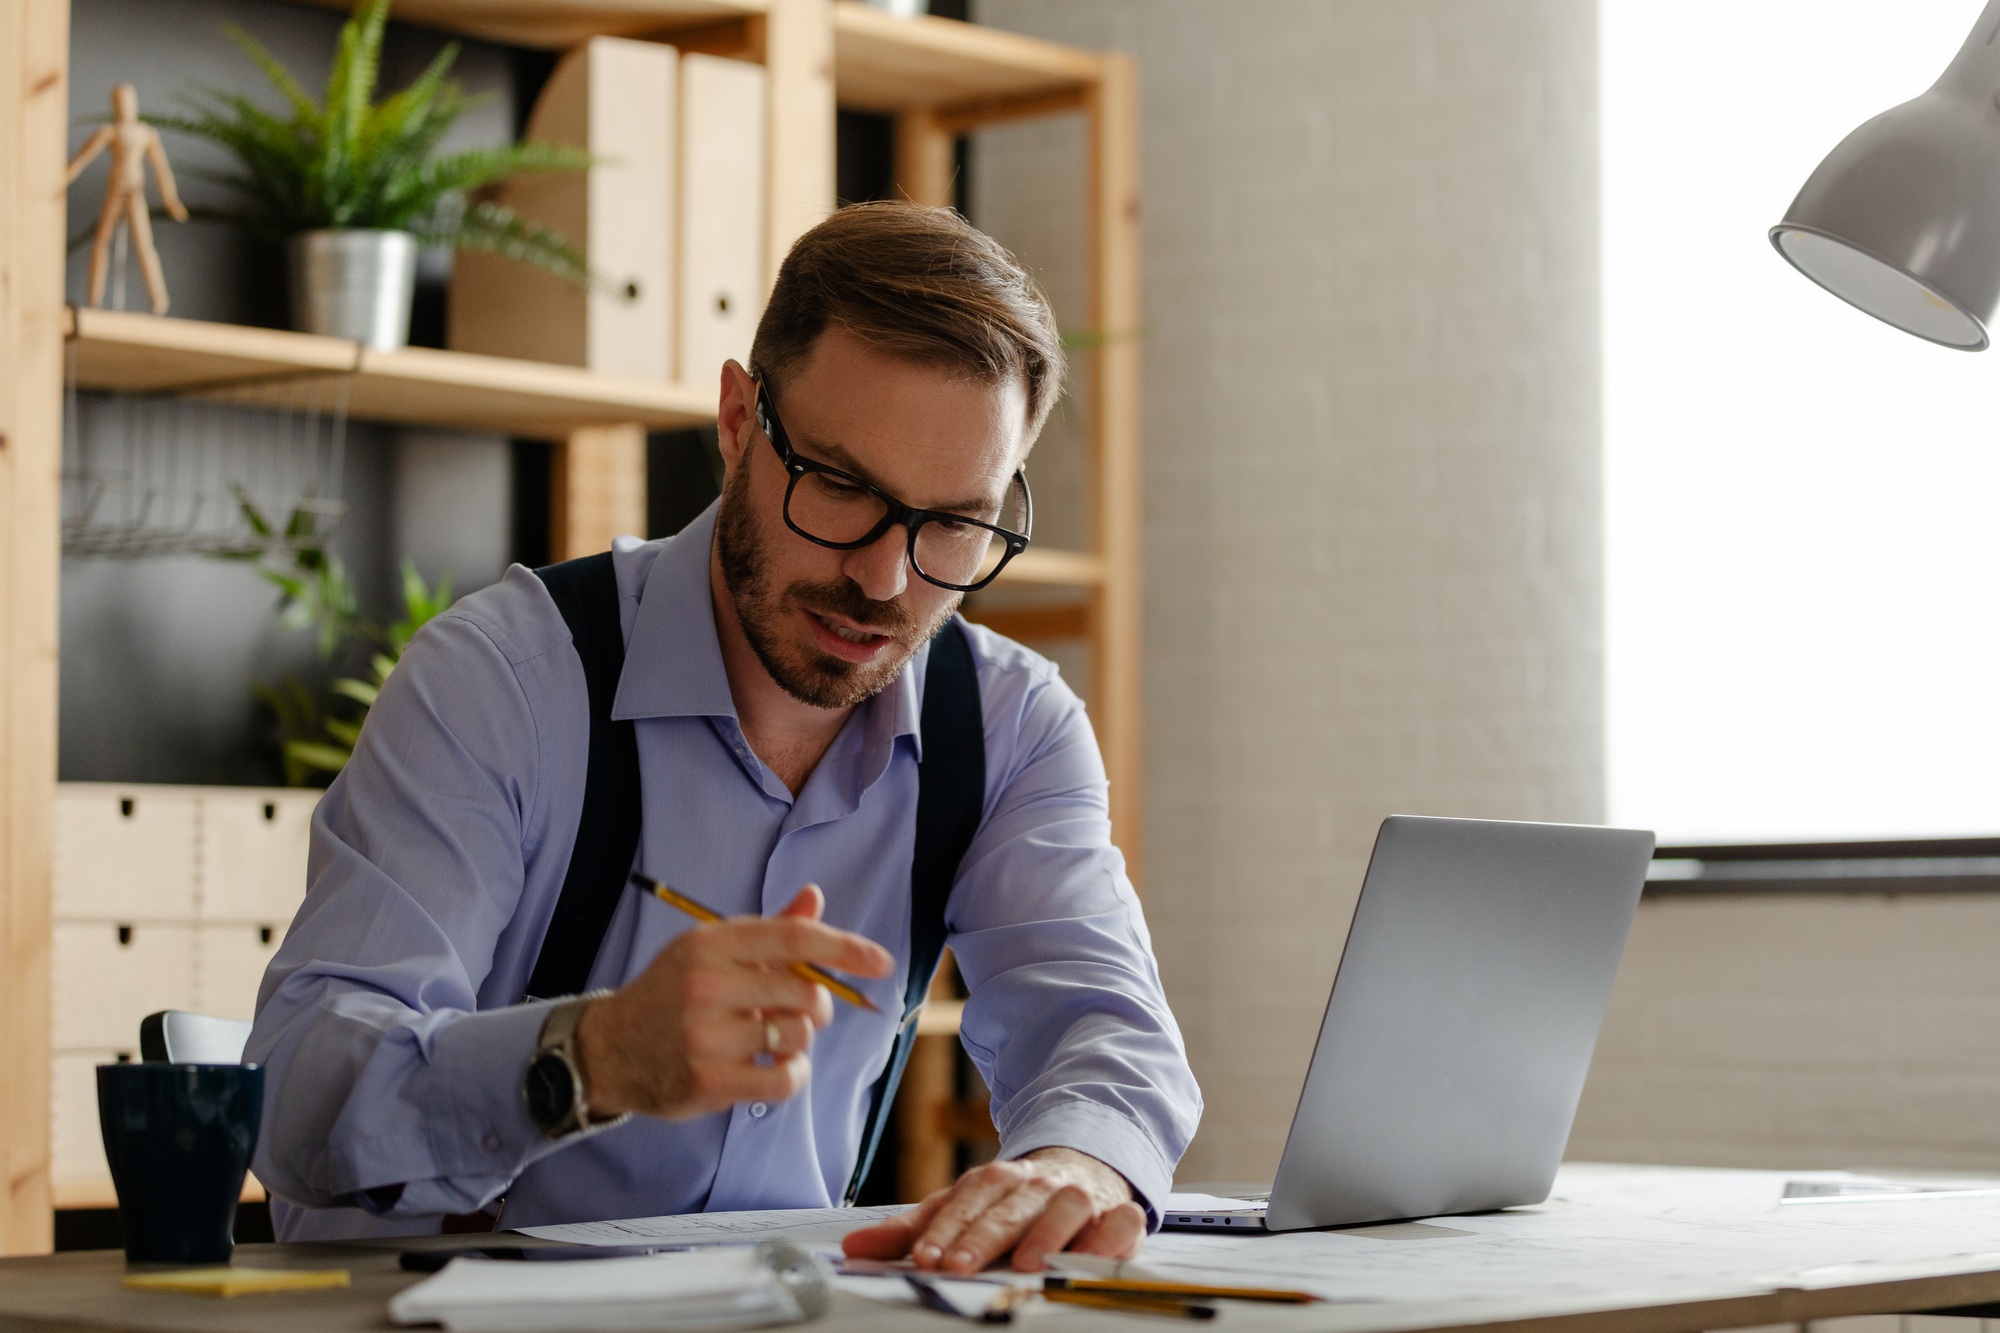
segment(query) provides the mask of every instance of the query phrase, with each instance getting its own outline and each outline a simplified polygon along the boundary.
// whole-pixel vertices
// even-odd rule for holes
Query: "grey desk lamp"
[[[1869,120],[1847,136],[1818,166],[1769,237],[1779,253],[1813,281],[1864,311],[1909,333],[1961,350],[1984,350],[2000,291],[2000,0],[1990,0],[1957,56],[1930,90]]]

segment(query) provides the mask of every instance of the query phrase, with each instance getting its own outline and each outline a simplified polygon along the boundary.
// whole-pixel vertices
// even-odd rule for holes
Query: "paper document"
[[[1786,1185],[1797,1181],[1847,1183],[1870,1178],[1842,1172],[1774,1172],[1567,1165],[1558,1174],[1552,1196],[1540,1205],[1438,1220],[1455,1235],[1400,1226],[1265,1234],[1215,1230],[1148,1237],[1137,1263],[1181,1280],[1294,1287],[1337,1301],[1412,1304],[1519,1301],[1536,1307],[1619,1308],[1661,1295],[1684,1300],[1855,1280],[1853,1272],[1928,1273],[2000,1268],[2000,1259],[1988,1254],[2000,1240],[2000,1195],[1906,1194],[1850,1207],[1783,1206]]]
[[[450,1333],[520,1333],[557,1327],[570,1331],[752,1328],[800,1320],[823,1312],[828,1300],[826,1274],[796,1247],[778,1246],[743,1247],[613,1259],[585,1264],[527,1264],[461,1257],[436,1275],[399,1293],[389,1302],[390,1319],[399,1324],[441,1323]]]
[[[2000,1182],[1911,1182],[1856,1177],[1843,1179],[1794,1179],[1786,1182],[1781,1201],[1785,1205],[1931,1198],[1952,1198],[2000,1196]]]
[[[739,1211],[692,1214],[518,1228],[524,1234],[541,1239],[587,1245],[627,1245],[643,1243],[700,1244],[786,1240],[805,1246],[835,1244],[847,1233],[906,1211],[907,1204],[877,1207]]]

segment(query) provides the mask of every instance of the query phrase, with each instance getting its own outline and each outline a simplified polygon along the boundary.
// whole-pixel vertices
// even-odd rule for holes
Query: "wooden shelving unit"
[[[0,1068],[0,1254],[41,1252],[51,1245],[49,1038],[50,858],[55,781],[61,434],[66,367],[81,387],[176,392],[252,401],[302,377],[345,376],[349,413],[365,419],[494,430],[555,441],[555,555],[585,554],[644,524],[644,432],[713,420],[713,392],[553,366],[415,348],[388,354],[310,335],[66,307],[63,294],[69,0],[11,0],[0,50]],[[1082,638],[1090,644],[1092,716],[1110,775],[1114,833],[1137,876],[1140,832],[1138,284],[1136,77],[1130,60],[939,19],[896,20],[848,0],[396,0],[397,19],[511,44],[557,50],[605,33],[763,62],[770,74],[767,243],[771,273],[795,237],[833,207],[835,107],[894,115],[898,190],[918,203],[950,203],[954,137],[998,122],[1065,112],[1086,117],[1091,350],[1077,358],[1093,387],[1089,428],[1089,545],[1079,553],[1033,548],[1009,567],[1008,580],[1075,589],[1072,599],[986,617],[1022,638]],[[950,1140],[977,1116],[952,1098],[950,1058],[959,1010],[942,1000],[927,1010],[901,1104],[903,1192],[927,1189],[950,1171]]]
[[[715,394],[672,383],[592,373],[573,367],[414,347],[385,353],[354,342],[309,334],[74,307],[68,313],[77,386],[87,389],[178,393],[252,403],[275,401],[302,378],[344,378],[349,415],[368,420],[497,431],[528,438],[561,439],[585,428],[633,424],[653,430],[683,428],[715,421]]]

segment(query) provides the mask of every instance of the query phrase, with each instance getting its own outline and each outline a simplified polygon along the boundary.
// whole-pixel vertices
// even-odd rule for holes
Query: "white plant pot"
[[[354,340],[388,352],[407,345],[418,248],[414,235],[398,230],[314,230],[294,235],[285,244],[293,326],[300,331]]]

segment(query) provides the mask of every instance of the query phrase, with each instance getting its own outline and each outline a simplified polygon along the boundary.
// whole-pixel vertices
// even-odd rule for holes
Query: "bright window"
[[[1813,285],[1776,255],[1765,236],[1820,158],[1856,124],[1927,89],[1957,50],[1983,6],[1976,0],[1604,0],[1602,25],[1609,799],[1612,819],[1658,828],[1663,841],[1828,839],[2000,832],[2000,349],[1972,355],[1932,345],[1872,320]]]

